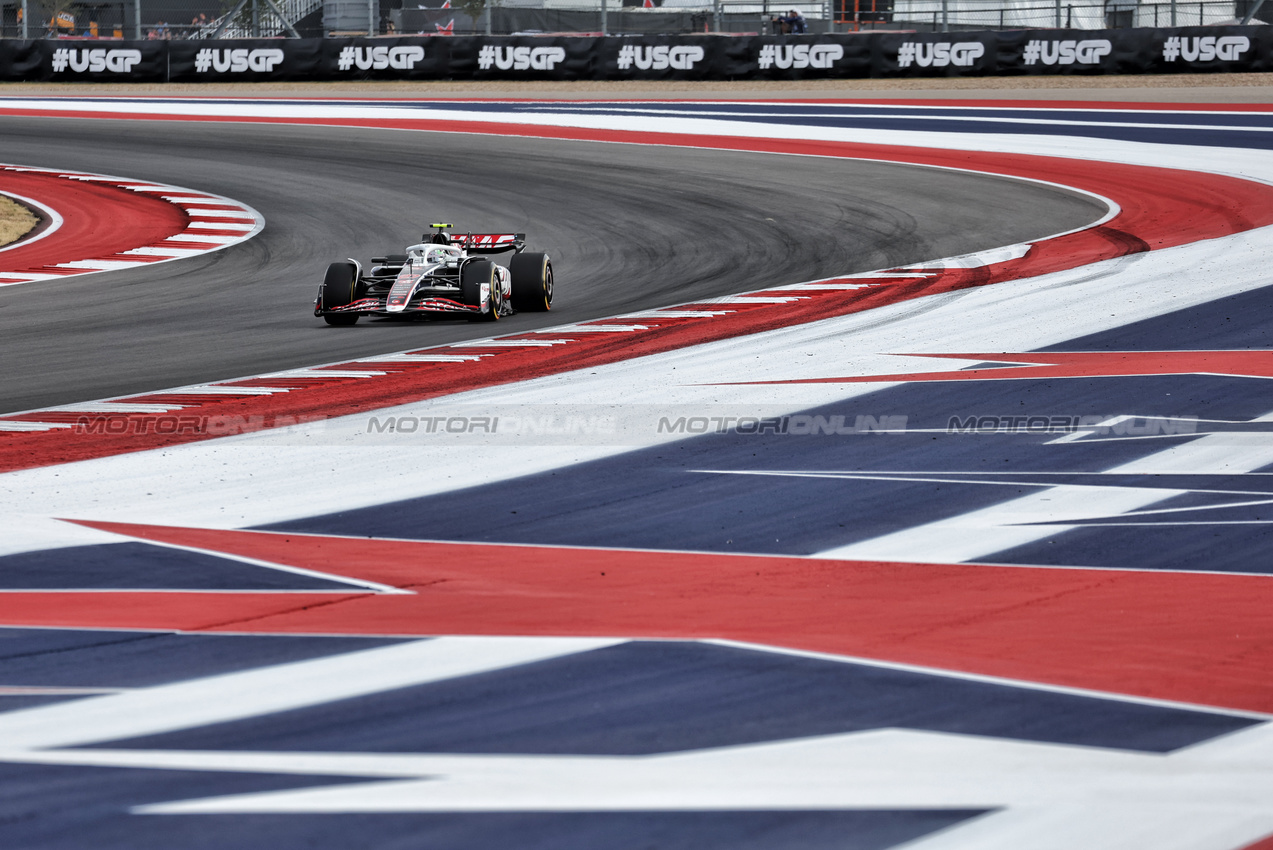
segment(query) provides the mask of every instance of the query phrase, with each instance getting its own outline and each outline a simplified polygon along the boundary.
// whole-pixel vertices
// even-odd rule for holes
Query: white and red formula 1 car
[[[331,325],[354,325],[360,316],[395,317],[464,316],[474,320],[493,321],[517,311],[548,311],[553,297],[553,270],[548,254],[525,251],[525,234],[457,234],[449,232],[454,225],[442,223],[431,225],[435,232],[425,234],[420,243],[406,247],[406,253],[372,258],[370,273],[364,275],[361,264],[354,259],[330,264],[320,288],[313,312]],[[507,266],[495,263],[485,255],[514,252]]]

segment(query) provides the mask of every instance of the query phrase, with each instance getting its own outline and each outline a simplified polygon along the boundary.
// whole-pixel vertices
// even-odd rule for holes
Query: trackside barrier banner
[[[167,79],[168,43],[158,41],[74,40],[40,40],[34,41],[0,40],[0,81],[27,80],[67,82],[161,82]]]
[[[208,41],[0,40],[0,81],[183,82],[389,80],[687,80],[860,78],[1064,74],[1122,74],[1273,71],[1273,28],[1267,26],[1097,30],[1030,30],[960,33],[886,33],[792,36],[643,36],[403,37],[343,39],[275,39]]]
[[[198,82],[209,81],[224,82],[303,81],[327,79],[321,60],[322,39],[283,40],[277,39],[259,40],[194,41],[168,41],[168,82]]]
[[[982,33],[896,33],[882,34],[873,41],[871,57],[872,77],[970,76],[996,75],[1000,73],[999,49],[1000,37],[1007,33],[986,32]]]

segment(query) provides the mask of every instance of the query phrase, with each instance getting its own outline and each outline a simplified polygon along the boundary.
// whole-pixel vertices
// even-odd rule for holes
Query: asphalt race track
[[[0,98],[0,159],[62,171],[0,173],[68,213],[61,231],[0,258],[0,388],[0,845],[28,850],[277,850],[281,847],[614,850],[1273,850],[1273,569],[1269,564],[1273,461],[1273,106],[1010,102],[436,101],[87,97]],[[331,329],[308,312],[317,277],[331,256],[376,254],[440,218],[479,230],[524,230],[559,263],[557,309],[493,324],[367,322]],[[68,255],[83,198],[109,198],[146,238]]]
[[[354,329],[329,329],[309,311],[326,263],[349,256],[363,260],[412,242],[432,221],[448,221],[477,232],[527,232],[531,247],[553,256],[559,285],[551,314],[516,316],[510,328],[544,327],[799,281],[944,257],[1035,238],[1088,224],[1106,212],[1092,200],[1060,189],[987,176],[865,162],[499,137],[330,128],[95,121],[7,117],[0,127],[0,149],[6,162],[155,180],[238,199],[263,213],[265,233],[234,250],[158,267],[0,289],[5,341],[0,413],[234,377],[472,338],[490,331],[461,320],[414,323],[364,321]]]

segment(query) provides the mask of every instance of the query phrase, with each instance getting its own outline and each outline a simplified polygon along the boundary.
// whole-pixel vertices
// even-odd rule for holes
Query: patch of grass
[[[38,220],[30,210],[6,197],[0,196],[0,247],[16,241],[36,227]]]

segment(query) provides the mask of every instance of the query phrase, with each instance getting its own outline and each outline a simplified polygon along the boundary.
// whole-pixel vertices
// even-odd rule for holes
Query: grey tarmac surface
[[[11,412],[291,368],[572,322],[839,274],[937,258],[1037,238],[1088,223],[1104,213],[1090,198],[1006,179],[876,163],[610,144],[358,129],[7,117],[0,127],[5,162],[75,169],[165,182],[235,198],[258,209],[267,220],[264,232],[241,246],[157,267],[0,288],[0,411]],[[349,256],[361,259],[414,242],[435,219],[478,231],[525,231],[532,249],[549,251],[558,275],[553,312],[518,315],[494,325],[454,320],[411,323],[363,320],[355,328],[330,328],[311,315],[313,297],[327,263]]]

